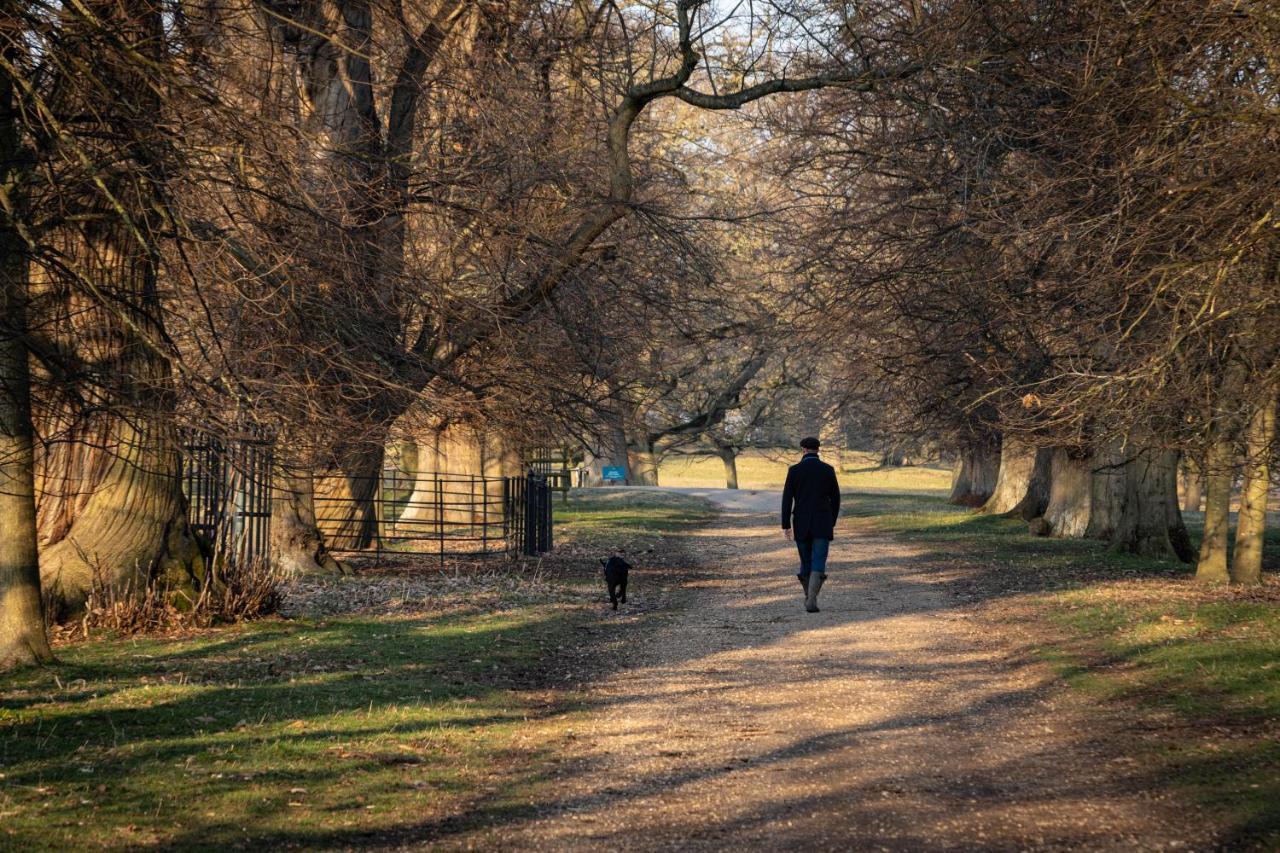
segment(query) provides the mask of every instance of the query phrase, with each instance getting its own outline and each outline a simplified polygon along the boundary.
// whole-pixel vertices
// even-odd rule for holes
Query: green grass
[[[950,490],[951,470],[933,466],[904,466],[896,468],[879,468],[876,455],[861,452],[823,453],[824,459],[836,466],[842,487],[867,492],[911,492],[940,494]],[[785,449],[771,450],[752,449],[743,452],[738,458],[737,467],[740,487],[746,489],[782,489],[787,468],[799,458],[799,452]],[[718,457],[670,457],[663,461],[659,469],[659,482],[662,486],[679,487],[721,488],[725,486],[724,467]]]
[[[667,492],[600,487],[573,490],[564,503],[557,499],[555,511],[556,524],[563,524],[565,534],[575,541],[593,540],[621,535],[631,538],[657,538],[663,535],[698,529],[716,516],[716,509],[711,502],[698,497]]]
[[[1023,596],[1053,639],[1039,650],[1072,687],[1101,702],[1130,703],[1136,713],[1157,713],[1169,729],[1144,758],[1152,765],[1153,784],[1178,786],[1220,814],[1232,828],[1229,846],[1280,846],[1280,668],[1280,610],[1273,581],[1259,593],[1199,588],[1192,581],[1193,568],[1174,561],[1154,560],[1110,553],[1101,542],[1031,538],[1022,522],[981,516],[926,497],[849,495],[849,514],[871,519],[874,526],[931,548],[939,561],[961,561],[978,569],[978,580],[966,588],[998,609],[1006,596]],[[1272,525],[1266,545],[1272,571],[1280,554],[1280,529]],[[1201,534],[1200,514],[1187,514],[1188,528],[1195,543]]]
[[[524,759],[512,738],[523,718],[543,712],[497,675],[528,673],[565,628],[566,616],[553,607],[530,608],[511,614],[432,619],[354,618],[264,622],[182,640],[93,641],[60,650],[61,666],[5,678],[0,706],[0,762],[4,762],[3,829],[15,847],[59,850],[80,845],[91,827],[95,846],[121,849],[156,842],[210,850],[253,838],[262,843],[338,843],[357,834],[397,827],[409,813],[428,821],[487,787],[489,767]]]
[[[563,674],[575,664],[563,656],[580,645],[583,620],[599,614],[559,581],[541,595],[508,595],[503,606],[483,608],[441,574],[438,603],[426,603],[408,615],[351,613],[320,619],[273,619],[176,638],[98,639],[59,647],[59,665],[0,676],[0,849],[34,849],[172,847],[199,849],[358,845],[373,838],[429,839],[515,811],[547,780],[554,747],[538,720],[574,714],[577,698]],[[707,510],[701,501],[643,494],[578,498],[556,518],[565,537],[651,536],[696,523],[680,513]],[[334,584],[362,584],[359,577]]]

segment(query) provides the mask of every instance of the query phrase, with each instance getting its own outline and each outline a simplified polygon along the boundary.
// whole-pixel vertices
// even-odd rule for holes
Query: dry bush
[[[222,565],[211,576],[194,602],[187,596],[170,588],[158,579],[142,572],[135,573],[123,583],[108,581],[109,575],[99,566],[95,566],[92,588],[78,622],[49,627],[51,631],[64,639],[88,638],[95,631],[121,636],[171,633],[184,630],[239,622],[271,615],[277,611],[281,603],[280,576],[265,562],[255,561],[243,564]],[[46,613],[56,613],[55,609],[47,608]]]

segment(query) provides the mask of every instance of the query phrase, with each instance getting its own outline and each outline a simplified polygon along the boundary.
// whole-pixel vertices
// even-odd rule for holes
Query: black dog
[[[609,595],[612,605],[612,609],[617,610],[619,601],[626,604],[626,590],[629,570],[631,566],[622,558],[618,556],[612,556],[607,561],[601,560]]]

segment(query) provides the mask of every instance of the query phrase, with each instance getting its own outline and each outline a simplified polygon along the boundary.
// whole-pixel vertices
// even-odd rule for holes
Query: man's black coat
[[[834,538],[834,525],[840,508],[840,492],[834,468],[819,459],[816,453],[806,453],[800,462],[789,467],[782,496],[782,526],[784,530],[794,526],[794,536],[797,540]]]

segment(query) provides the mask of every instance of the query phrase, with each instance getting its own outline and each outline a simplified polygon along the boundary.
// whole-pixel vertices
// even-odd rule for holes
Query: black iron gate
[[[422,472],[410,476],[391,469],[369,488],[353,488],[349,477],[339,494],[317,488],[314,501],[317,521],[331,551],[339,553],[376,552],[405,552],[435,555],[441,558],[475,558],[491,555],[536,555],[551,550],[553,517],[548,479],[532,472],[521,478]],[[349,535],[358,522],[372,518],[369,536]],[[372,500],[360,501],[351,496],[356,493],[372,494]]]
[[[531,470],[526,476],[514,477],[422,473],[412,477],[390,471],[366,492],[373,495],[372,504],[349,497],[315,494],[316,521],[335,552],[396,550],[450,557],[476,557],[493,554],[534,556],[551,550],[553,515],[550,479]],[[235,565],[269,562],[272,489],[272,443],[260,438],[227,439],[192,431],[184,433],[182,451],[182,487],[187,499],[189,524],[216,559]],[[375,533],[367,543],[338,532],[371,511],[376,518]]]
[[[532,472],[521,478],[510,478],[508,511],[514,522],[512,526],[516,538],[512,543],[512,550],[516,553],[533,556],[553,550],[552,535],[553,507],[551,499],[552,488],[548,478]]]
[[[270,546],[272,443],[258,437],[225,439],[202,433],[188,432],[184,437],[182,452],[182,486],[188,502],[189,526],[200,536],[215,558],[237,566],[268,562]]]

